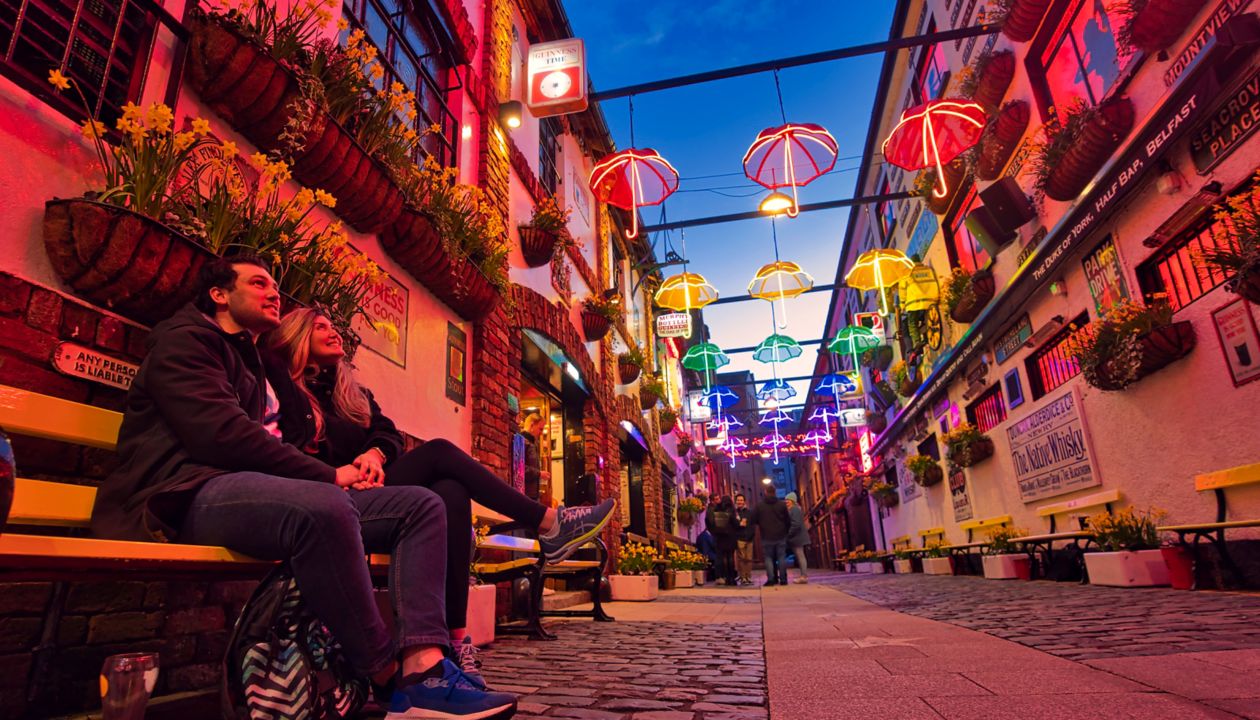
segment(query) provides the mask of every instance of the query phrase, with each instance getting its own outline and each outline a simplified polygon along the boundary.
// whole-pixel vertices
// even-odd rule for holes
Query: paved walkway
[[[701,588],[664,592],[656,603],[610,603],[614,624],[564,619],[553,624],[561,639],[550,643],[503,637],[486,652],[487,678],[497,687],[522,693],[519,717],[588,718],[595,720],[717,720],[860,718],[864,720],[1119,719],[1260,719],[1260,598],[1250,595],[1094,588],[1065,584],[984,581],[978,578],[815,574],[813,584],[767,589]],[[1202,643],[1231,643],[1229,649],[1207,649]]]

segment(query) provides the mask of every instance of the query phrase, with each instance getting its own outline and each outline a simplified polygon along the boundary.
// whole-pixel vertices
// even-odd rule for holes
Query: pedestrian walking
[[[737,584],[752,585],[751,571],[753,563],[753,544],[756,530],[752,515],[752,509],[748,507],[746,497],[742,494],[736,494],[735,499],[735,509],[736,539],[735,562],[737,573]]]
[[[798,502],[797,494],[793,492],[786,495],[785,499],[789,514],[790,525],[787,543],[791,547],[795,557],[799,574],[794,582],[798,584],[808,583],[808,562],[805,555],[805,549],[811,542],[806,525],[803,511]]]
[[[779,500],[773,486],[766,486],[763,500],[754,509],[753,514],[755,524],[760,533],[767,578],[765,586],[787,585],[786,565],[786,547],[791,521],[785,504]]]
[[[722,496],[707,510],[705,520],[706,528],[714,538],[715,554],[714,572],[717,585],[735,585],[735,577],[733,556],[736,546],[735,508],[728,496]]]

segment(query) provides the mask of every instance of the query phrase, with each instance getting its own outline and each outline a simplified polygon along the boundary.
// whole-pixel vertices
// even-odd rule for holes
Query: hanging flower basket
[[[864,352],[861,357],[861,362],[864,366],[878,370],[882,372],[887,370],[891,364],[893,359],[893,351],[891,346],[887,345],[881,345]]]
[[[1102,390],[1117,391],[1159,370],[1190,353],[1196,345],[1196,337],[1191,321],[1179,321],[1155,328],[1148,332],[1137,337],[1140,358],[1136,378],[1129,382],[1125,382],[1124,374],[1119,365],[1122,359],[1116,358],[1110,359],[1100,367],[1096,377],[1089,383]]]
[[[659,415],[659,426],[658,430],[659,434],[663,436],[668,434],[673,431],[677,424],[677,416],[675,413],[662,411]],[[680,454],[686,454],[680,442],[678,446]]]
[[[1011,0],[1010,8],[1006,14],[1002,27],[1002,32],[1015,42],[1026,42],[1032,39],[1052,0]]]
[[[639,391],[639,399],[641,410],[646,411],[655,407],[659,399],[659,395],[653,392],[646,390],[641,384]]]
[[[1030,118],[1029,104],[1021,99],[1006,104],[998,114],[996,119],[987,131],[980,145],[976,173],[978,179],[989,181],[997,179],[1027,128]]]
[[[999,106],[1009,87],[1014,77],[1015,69],[1015,62],[1014,53],[1008,50],[995,53],[986,61],[971,99],[990,111]]]
[[[335,212],[350,225],[361,232],[374,234],[393,223],[402,212],[404,204],[402,192],[393,181],[384,165],[367,153],[346,130],[320,110],[311,122],[312,130],[303,149],[294,154],[293,172],[295,177],[306,186],[322,188],[338,199]]]
[[[995,451],[995,444],[988,436],[969,443],[956,445],[951,445],[947,451],[947,457],[953,464],[964,468],[976,465],[992,456]]]
[[[916,369],[909,372],[905,377],[898,381],[896,389],[897,394],[904,398],[909,398],[913,396],[921,384],[918,370]]]
[[[991,272],[979,271],[970,276],[970,292],[966,293],[958,303],[950,312],[951,319],[960,324],[968,324],[974,321],[993,298],[995,290],[995,279]]]
[[[873,433],[877,435],[883,432],[887,427],[887,417],[882,413],[878,413],[868,410],[866,414],[866,423],[869,430]]]
[[[933,464],[931,467],[924,471],[921,475],[917,474],[914,477],[915,481],[923,487],[929,487],[937,484],[943,481],[944,477],[944,471],[939,464]]]
[[[425,212],[407,207],[399,217],[382,231],[380,237],[383,248],[414,277],[428,288],[436,297],[458,313],[464,319],[475,322],[489,315],[499,304],[501,297],[498,290],[472,262],[463,257],[455,257],[446,250],[431,218]]]
[[[80,297],[144,324],[151,325],[170,315],[172,311],[192,299],[198,273],[203,264],[214,257],[209,251],[155,220],[116,206],[83,199],[56,199],[46,202],[43,231],[46,252],[55,272]]]
[[[1236,278],[1236,283],[1234,289],[1236,293],[1254,304],[1260,304],[1260,272],[1248,272]]]
[[[680,524],[685,526],[689,526],[694,523],[695,518],[694,514],[689,511],[679,509],[677,512],[677,517]]]
[[[1125,24],[1118,35],[1118,42],[1123,46],[1153,54],[1165,49],[1183,34],[1207,0],[1147,0],[1143,2],[1130,2],[1129,6],[1136,10]]]
[[[580,314],[584,336],[587,342],[594,342],[602,340],[609,332],[612,326],[612,321],[607,316],[595,311],[583,308]]]
[[[706,461],[701,457],[696,457],[691,462],[689,467],[693,474],[700,473],[703,469]]]
[[[921,173],[915,185],[930,211],[937,215],[946,215],[963,183],[961,182],[966,171],[960,158],[944,166],[947,194],[943,197],[936,196],[930,189],[935,183],[935,170],[926,170]]]
[[[620,383],[624,385],[628,385],[638,379],[642,371],[642,367],[636,364],[623,362],[618,362],[618,375]]]
[[[556,234],[548,231],[529,226],[521,226],[518,228],[522,253],[527,266],[533,268],[541,267],[549,264],[554,256],[558,241]]]
[[[870,494],[874,499],[879,507],[887,509],[897,506],[899,503],[899,494],[895,487],[889,490],[875,491],[871,491]]]
[[[1080,133],[1060,159],[1049,170],[1044,183],[1044,191],[1047,197],[1060,201],[1070,201],[1075,199],[1103,165],[1114,153],[1132,128],[1134,120],[1134,109],[1129,99],[1121,97],[1107,100],[1096,109]]]
[[[886,408],[892,405],[896,398],[895,392],[885,379],[872,384],[872,394],[878,402],[879,402]]]

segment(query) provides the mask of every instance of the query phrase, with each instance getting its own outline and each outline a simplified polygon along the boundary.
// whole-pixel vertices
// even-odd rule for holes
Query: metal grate
[[[1157,253],[1137,267],[1137,272],[1140,285],[1145,295],[1164,293],[1174,313],[1227,281],[1230,277],[1220,270],[1195,262],[1195,257],[1204,250],[1229,247],[1229,243],[1222,243],[1213,236],[1213,231],[1222,221],[1217,220],[1208,211],[1201,220],[1173,239]]]
[[[1082,313],[1047,342],[1026,360],[1026,367],[1033,399],[1037,399],[1059,387],[1080,373],[1081,369],[1076,359],[1069,355],[1066,348],[1067,340],[1076,330],[1088,323],[1088,313]]]
[[[981,433],[986,433],[998,425],[1006,419],[1006,407],[999,382],[988,389],[974,402],[967,407],[967,414],[969,421],[973,423]]]

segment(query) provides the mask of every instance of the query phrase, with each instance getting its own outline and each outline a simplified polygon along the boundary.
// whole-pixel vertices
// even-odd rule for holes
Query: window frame
[[[563,133],[563,128],[558,118],[549,116],[541,118],[538,124],[539,130],[539,154],[538,179],[544,190],[554,196],[559,185],[561,163],[560,158],[561,143],[560,139]]]
[[[1030,88],[1043,123],[1058,119],[1057,106],[1047,74],[1047,69],[1053,60],[1055,52],[1070,31],[1078,15],[1091,0],[1052,0],[1043,17],[1042,23],[1029,45],[1024,61]],[[1140,52],[1130,58],[1126,66],[1118,69],[1118,74],[1111,86],[1103,89],[1101,97],[1093,98],[1093,89],[1085,81],[1086,97],[1092,100],[1091,106],[1095,106],[1124,87],[1138,65],[1142,56]],[[1080,58],[1072,36],[1073,52]]]
[[[966,189],[958,192],[942,225],[945,232],[947,254],[951,268],[963,267],[973,273],[992,265],[994,260],[965,227],[965,218],[970,211],[982,206],[979,195],[979,190],[975,183],[971,182]],[[966,238],[970,240],[972,247],[969,256],[976,267],[964,267],[958,245],[960,231],[966,234]],[[976,262],[976,258],[984,256],[984,262]]]
[[[986,433],[1002,424],[1008,418],[1007,408],[1001,381],[997,381],[989,387],[967,406],[965,411],[968,422],[976,426],[981,433]],[[998,417],[991,423],[983,421],[982,414],[991,408],[983,407],[986,403],[990,404],[993,411]]]
[[[915,59],[913,70],[914,74],[911,89],[916,104],[922,104],[941,97],[948,86],[951,74],[948,64],[941,57],[942,65],[939,69],[940,77],[940,88],[930,97],[925,94],[925,86],[930,70],[936,62],[936,53],[944,47],[943,42],[934,44],[922,46],[921,51]],[[931,35],[938,31],[935,16],[929,16],[924,34]]]
[[[1079,363],[1067,357],[1062,360],[1072,366],[1066,375],[1060,375],[1052,386],[1047,387],[1040,360],[1054,353],[1064,346],[1068,338],[1078,329],[1089,323],[1088,311],[1083,311],[1024,359],[1025,371],[1028,381],[1028,390],[1032,400],[1036,401],[1066,384],[1082,373]]]

